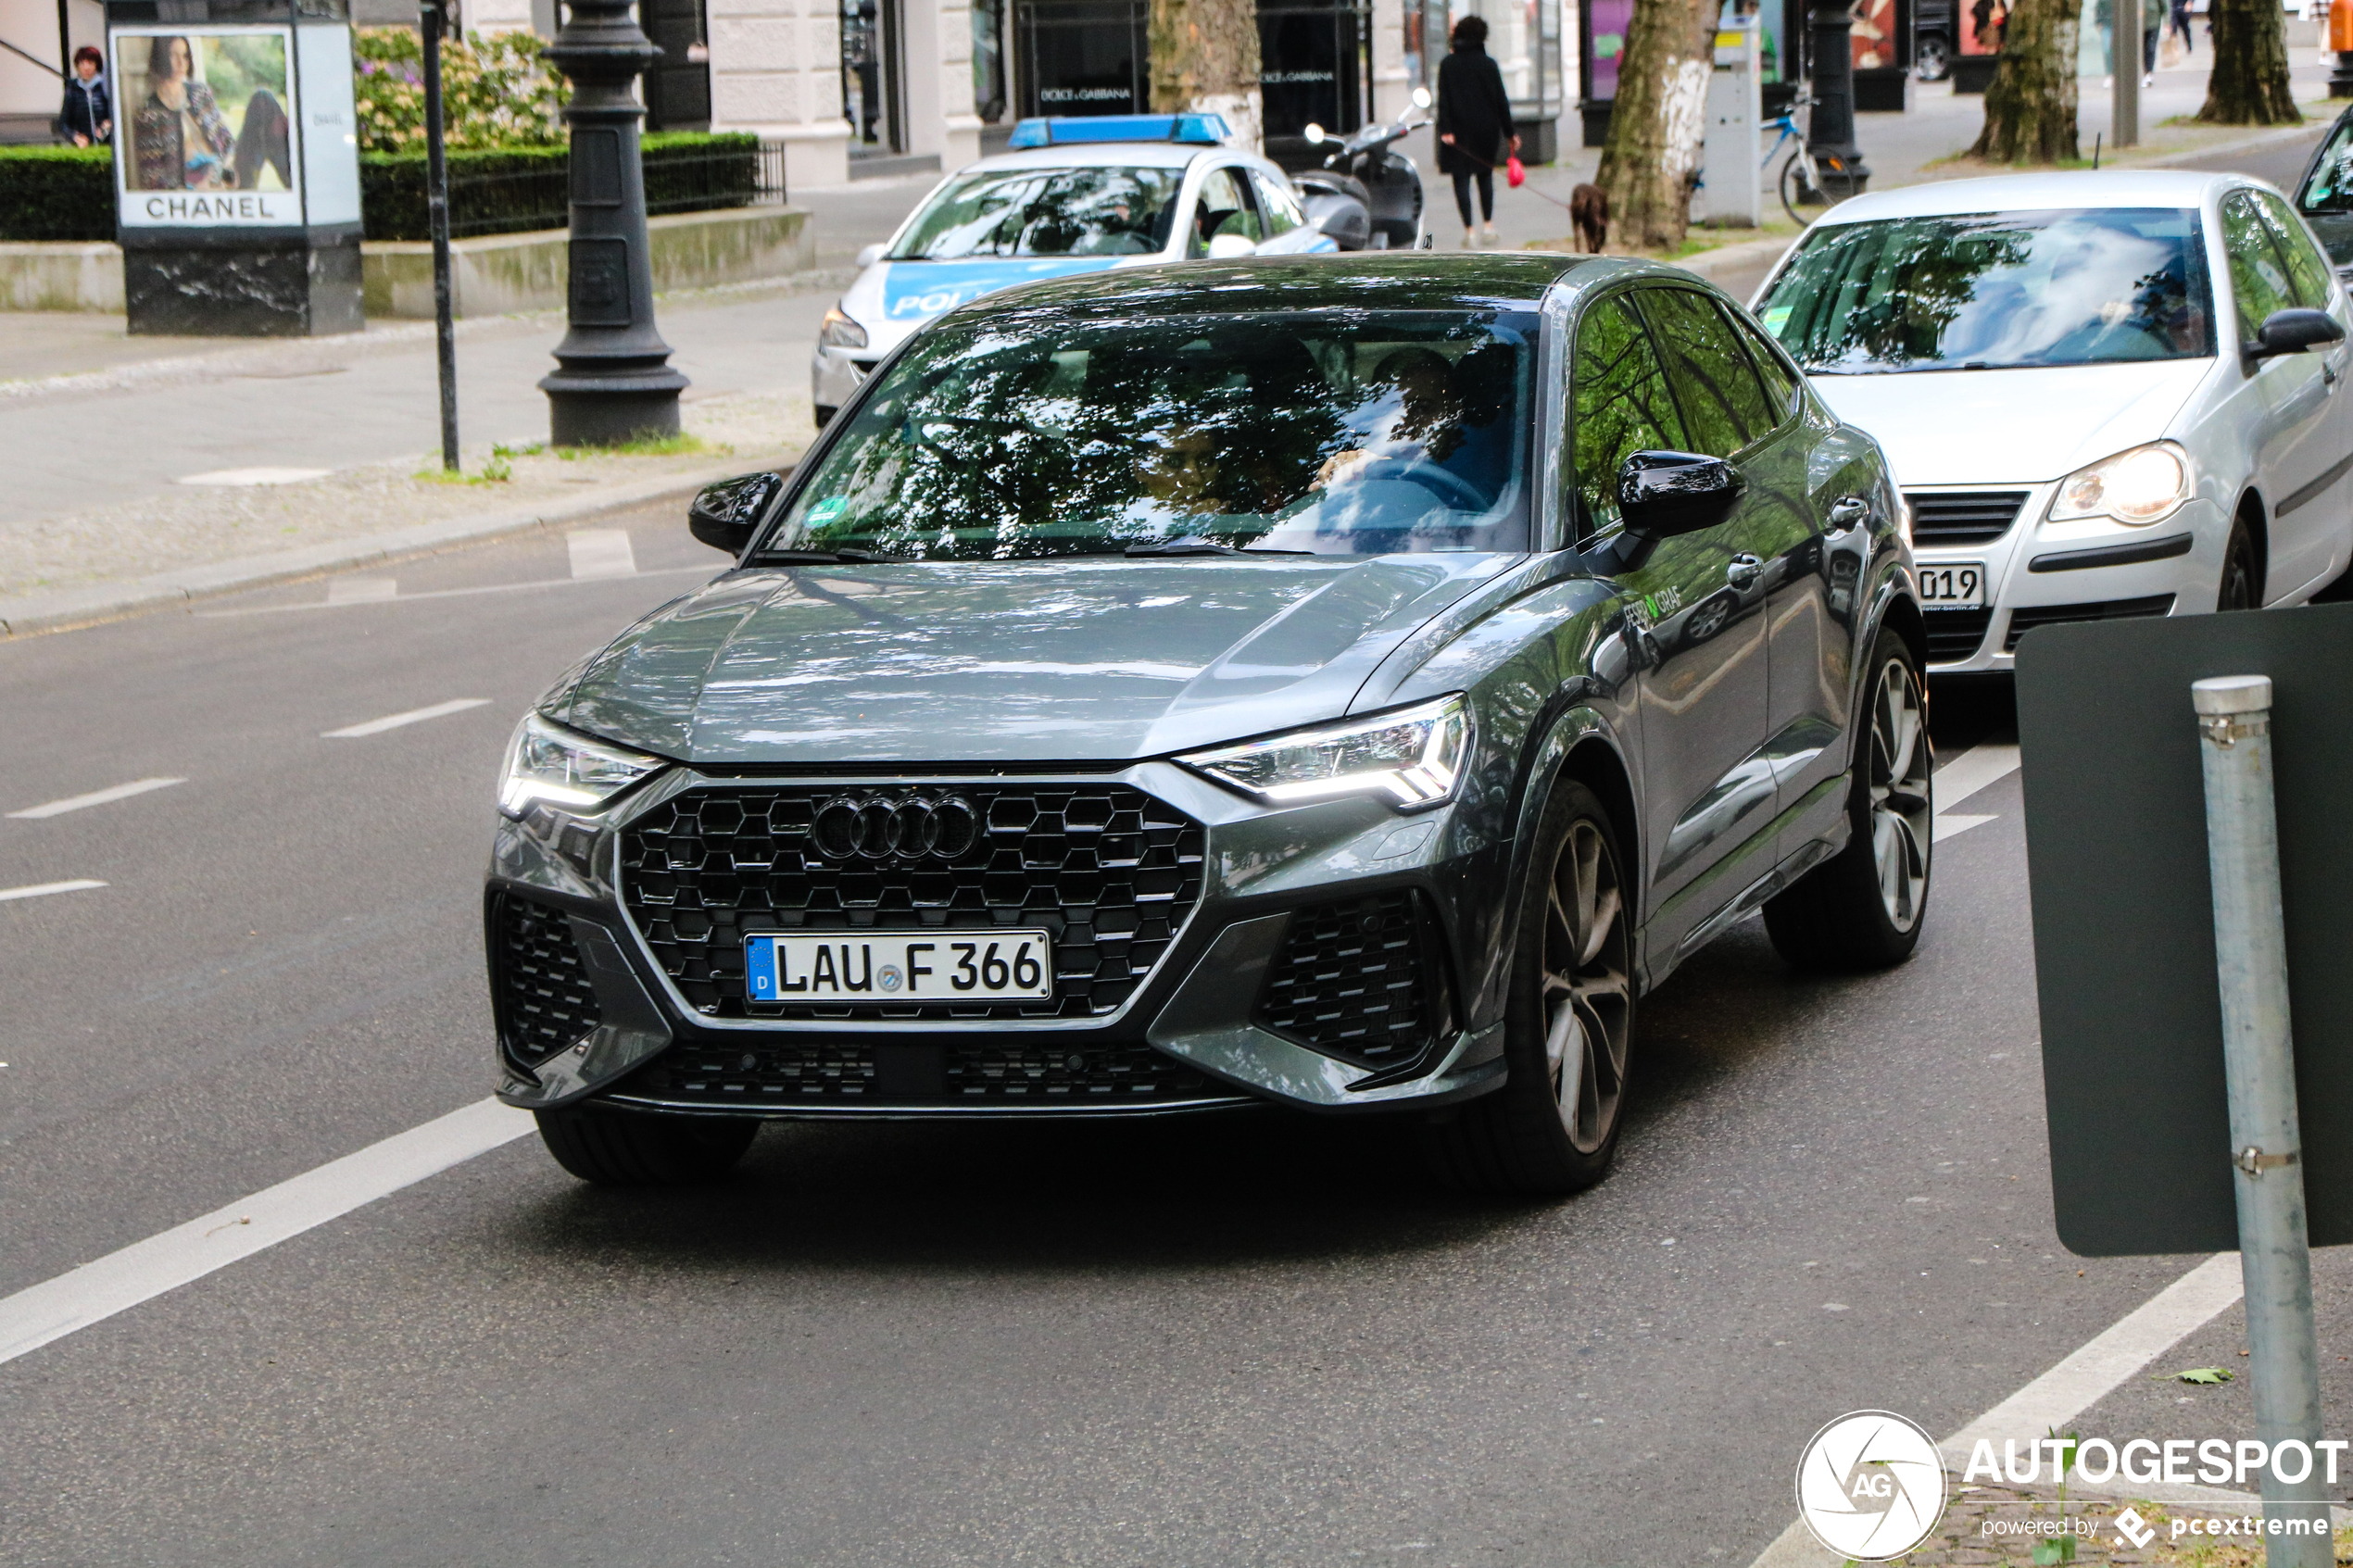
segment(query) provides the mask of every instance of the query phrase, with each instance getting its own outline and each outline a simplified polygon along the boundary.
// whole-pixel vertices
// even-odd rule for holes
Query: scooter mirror
[[[1320,145],[1326,139],[1326,132],[1320,124],[1315,122],[1309,122],[1303,129],[1302,134],[1306,142],[1312,145]]]
[[[1429,108],[1434,101],[1429,90],[1425,86],[1417,86],[1412,91],[1411,101],[1416,107],[1426,109]]]

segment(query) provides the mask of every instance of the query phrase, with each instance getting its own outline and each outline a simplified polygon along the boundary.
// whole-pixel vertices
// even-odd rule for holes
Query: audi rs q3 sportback
[[[792,475],[755,474],[705,491],[689,521],[736,564],[580,662],[522,720],[509,757],[484,911],[504,1100],[535,1110],[547,1147],[575,1175],[610,1184],[697,1179],[726,1169],[770,1118],[1146,1115],[1252,1105],[1423,1118],[1444,1173],[1485,1189],[1560,1194],[1605,1173],[1642,1065],[1633,1049],[1638,999],[1714,935],[1759,908],[1781,953],[1807,967],[1870,967],[1902,960],[1919,941],[1931,876],[1931,761],[1922,708],[1923,627],[1896,497],[1878,447],[1831,413],[1746,314],[1687,273],[1613,257],[1403,256],[1332,263],[1264,258],[1066,279],[1010,291],[944,316],[876,369]]]

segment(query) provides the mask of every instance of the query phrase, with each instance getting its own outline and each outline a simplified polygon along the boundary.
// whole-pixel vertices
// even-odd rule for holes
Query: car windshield
[[[1004,169],[970,174],[943,188],[919,213],[890,258],[944,260],[975,257],[1151,255],[1165,249],[1173,227],[1183,171],[1177,169],[1115,167]]]
[[[2215,352],[2208,282],[2198,215],[2195,209],[2109,208],[1914,218],[1817,229],[1786,269],[1757,312],[1764,323],[1811,373],[1866,373],[1921,370],[2023,368],[2208,357]]]
[[[2327,143],[2296,199],[2298,209],[2308,215],[2353,213],[2353,120],[2343,120],[2332,131]]]
[[[1512,551],[1525,547],[1528,407],[1536,316],[1345,310],[1082,324],[1060,307],[934,328],[917,338],[858,407],[761,551],[851,553],[893,559],[994,559],[1114,554],[1256,552],[1367,555],[1435,550]]]

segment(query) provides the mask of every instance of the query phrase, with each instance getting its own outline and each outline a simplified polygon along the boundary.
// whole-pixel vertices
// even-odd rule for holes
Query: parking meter
[[[1705,105],[1704,187],[1708,225],[1756,227],[1761,221],[1763,184],[1760,163],[1762,35],[1756,13],[1725,15],[1714,35],[1713,64]]]

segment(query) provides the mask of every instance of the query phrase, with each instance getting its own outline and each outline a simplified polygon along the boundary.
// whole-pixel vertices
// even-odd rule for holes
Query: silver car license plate
[[[1920,596],[1924,608],[1982,608],[1986,602],[1985,569],[1982,563],[1921,563],[1918,568]]]
[[[756,935],[746,938],[747,997],[753,1002],[902,1003],[912,1000],[1045,1000],[1053,996],[1051,935],[1042,929],[994,929],[981,931],[931,930],[908,932],[865,931],[801,935]]]

